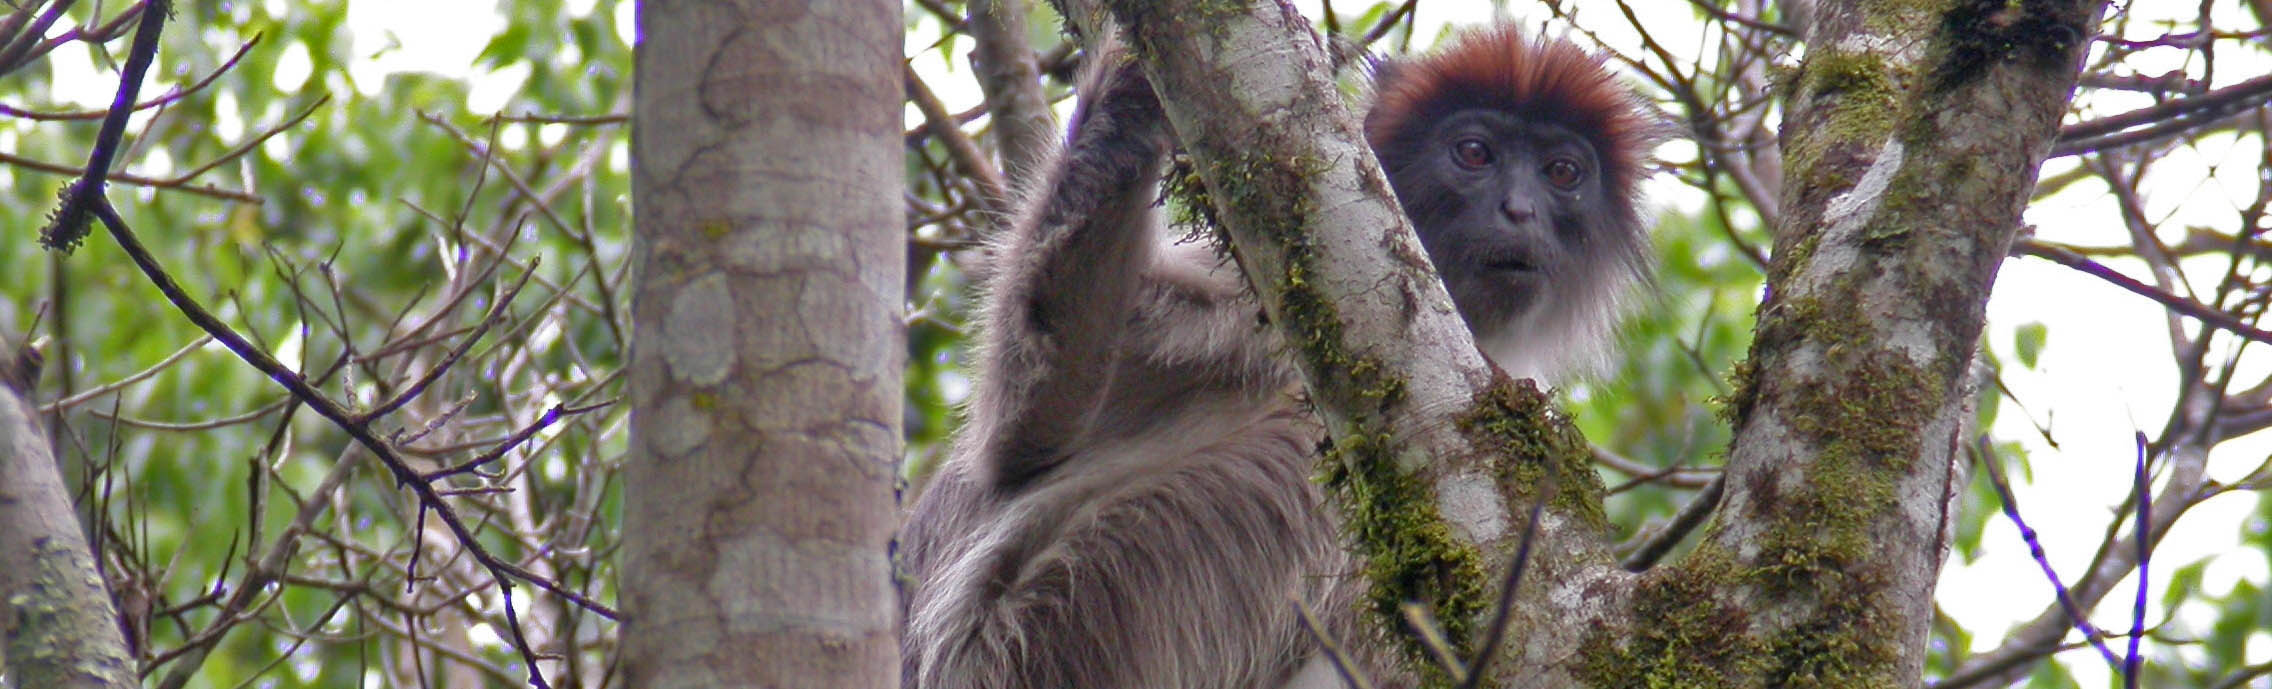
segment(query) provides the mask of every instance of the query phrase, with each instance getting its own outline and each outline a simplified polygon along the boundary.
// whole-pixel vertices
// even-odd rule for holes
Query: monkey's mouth
[[[1538,266],[1526,257],[1516,256],[1499,256],[1485,260],[1482,265],[1488,270],[1500,273],[1531,274],[1540,272]]]

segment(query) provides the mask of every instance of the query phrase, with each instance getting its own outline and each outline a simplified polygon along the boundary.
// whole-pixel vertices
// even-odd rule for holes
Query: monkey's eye
[[[1494,159],[1493,153],[1487,144],[1477,139],[1464,139],[1455,143],[1452,149],[1452,155],[1455,162],[1463,168],[1471,170],[1483,169],[1491,165]]]
[[[1576,162],[1566,158],[1557,158],[1547,163],[1542,172],[1546,180],[1556,188],[1566,191],[1574,189],[1583,181],[1583,171]]]

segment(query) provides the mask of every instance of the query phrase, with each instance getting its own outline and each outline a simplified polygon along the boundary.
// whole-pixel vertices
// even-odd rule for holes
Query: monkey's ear
[[[1378,84],[1392,82],[1398,79],[1407,68],[1401,61],[1384,58],[1378,55],[1368,53],[1363,56],[1363,64],[1371,84]]]
[[[1327,37],[1326,49],[1337,80],[1344,75],[1353,64],[1366,75],[1370,74],[1374,65],[1379,61],[1377,56],[1351,36],[1344,34],[1334,34]]]

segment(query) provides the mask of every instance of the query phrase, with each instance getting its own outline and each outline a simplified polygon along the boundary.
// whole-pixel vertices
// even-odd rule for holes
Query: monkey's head
[[[1549,377],[1588,365],[1612,326],[1620,295],[1646,274],[1646,231],[1639,219],[1638,185],[1661,124],[1650,108],[1603,66],[1603,60],[1564,40],[1526,37],[1516,28],[1504,26],[1466,34],[1433,54],[1383,63],[1375,69],[1375,100],[1365,120],[1366,135],[1440,276],[1484,352],[1513,376]]]

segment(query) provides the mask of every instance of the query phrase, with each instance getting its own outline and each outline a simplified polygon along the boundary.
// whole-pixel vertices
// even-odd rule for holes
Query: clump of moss
[[[1218,257],[1228,256],[1229,242],[1216,215],[1211,194],[1187,155],[1177,155],[1165,174],[1161,187],[1161,199],[1167,207],[1170,226],[1183,232],[1182,241],[1193,241],[1205,238],[1214,241]]]
[[[1843,112],[1862,116],[1862,121],[1852,124],[1880,137],[1891,128],[1900,88],[1896,69],[1877,54],[1830,50],[1823,53],[1804,68],[1804,91],[1816,98],[1832,94],[1846,96],[1841,101]]]
[[[1738,685],[1758,672],[1767,653],[1751,635],[1752,614],[1724,597],[1737,588],[1742,574],[1723,555],[1708,549],[1698,551],[1678,567],[1653,569],[1639,577],[1632,595],[1632,626],[1623,629],[1599,628],[1580,643],[1575,674],[1583,683],[1598,687],[1706,688]]]
[[[1364,574],[1371,585],[1363,605],[1380,619],[1399,619],[1399,607],[1409,600],[1425,606],[1440,624],[1450,645],[1463,657],[1471,653],[1476,634],[1475,624],[1491,599],[1483,585],[1488,579],[1481,552],[1455,537],[1418,478],[1397,470],[1392,450],[1379,437],[1359,436],[1336,442],[1325,453],[1324,484],[1338,496],[1345,509],[1345,527],[1360,545],[1365,558]],[[1443,680],[1417,634],[1397,634],[1411,666],[1428,668]]]
[[[1725,394],[1715,396],[1708,400],[1713,407],[1717,417],[1732,428],[1739,428],[1756,398],[1752,382],[1754,371],[1751,358],[1747,356],[1733,365],[1726,376],[1729,387]]]
[[[1921,442],[1920,420],[1930,417],[1942,398],[1925,371],[1898,355],[1868,347],[1875,335],[1869,331],[1868,320],[1858,309],[1859,299],[1808,299],[1793,300],[1767,328],[1777,333],[1800,334],[1823,345],[1828,367],[1839,379],[1796,388],[1791,426],[1831,460],[1852,458],[1872,461],[1884,466],[1917,456],[1916,443]]]
[[[1603,488],[1591,467],[1591,449],[1581,433],[1558,411],[1551,399],[1530,380],[1516,380],[1500,375],[1479,395],[1471,408],[1454,419],[1456,426],[1475,446],[1493,451],[1501,460],[1494,463],[1501,493],[1516,498],[1534,498],[1551,476],[1556,488],[1548,503],[1560,515],[1576,518],[1599,532],[1607,533],[1608,521],[1602,507]]]

